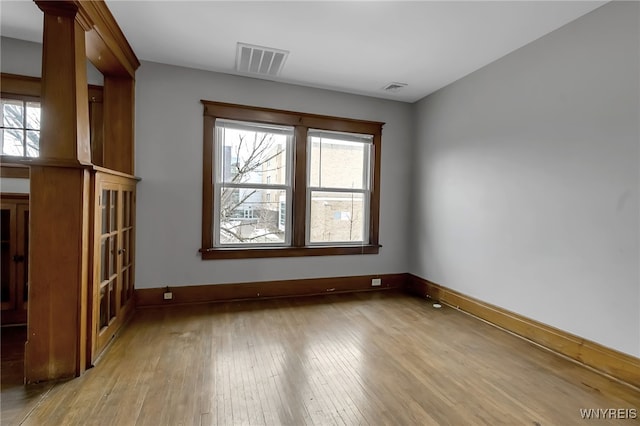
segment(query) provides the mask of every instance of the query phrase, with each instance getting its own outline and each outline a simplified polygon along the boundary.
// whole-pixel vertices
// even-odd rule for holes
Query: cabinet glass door
[[[1,223],[0,228],[0,251],[1,263],[0,267],[1,285],[1,305],[3,310],[8,309],[13,309],[15,306],[15,275],[13,262],[15,235],[15,220],[16,208],[12,205],[2,205],[0,216]]]
[[[116,305],[118,258],[118,191],[113,189],[105,189],[101,191],[101,199],[100,208],[102,217],[101,224],[100,249],[100,272],[99,307],[99,330],[105,329],[117,315]]]

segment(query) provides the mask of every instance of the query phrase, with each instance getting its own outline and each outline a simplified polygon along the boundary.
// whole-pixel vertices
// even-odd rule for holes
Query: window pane
[[[39,145],[40,131],[26,130],[27,142],[27,157],[39,157]]]
[[[131,216],[131,209],[132,191],[123,191],[123,216],[124,214],[123,221],[123,227],[128,227],[132,225]]]
[[[103,189],[102,191],[100,207],[101,209],[101,215],[102,221],[101,234],[109,233],[109,218],[108,214],[107,209],[110,204],[109,197],[110,191]]]
[[[40,103],[36,102],[26,102],[27,114],[27,120],[26,125],[28,129],[36,130],[40,130],[40,122],[41,110]]]
[[[253,183],[282,185],[287,183],[287,141],[293,136],[293,128],[280,126],[266,126],[258,124],[235,122],[227,120],[216,120],[216,136],[219,147],[220,163],[218,181],[233,183]]]
[[[218,237],[221,244],[285,244],[286,226],[287,220],[281,216],[286,214],[286,208],[282,212],[281,204],[286,204],[286,190],[267,190],[252,188],[236,188],[222,187],[221,192],[221,200],[219,214],[220,220],[219,233]],[[271,194],[268,201],[267,192]]]
[[[1,130],[2,136],[2,154],[4,155],[23,156],[24,154],[23,140],[24,134],[23,130],[3,129]]]
[[[109,318],[110,320],[116,317],[116,298],[117,297],[116,290],[116,285],[115,280],[114,280],[109,283],[108,289],[109,293]]]
[[[339,133],[333,134],[314,135],[310,132],[310,141],[309,182],[312,187],[353,189],[368,189],[368,168],[370,143],[357,142],[341,139]]]
[[[106,286],[100,287],[100,328],[104,328],[104,327],[108,326],[109,321],[108,314],[108,299],[106,296]]]
[[[312,191],[310,206],[310,242],[314,243],[337,242],[363,242],[365,235],[365,206],[363,193],[353,193],[321,191]]]
[[[117,208],[118,194],[117,190],[110,190],[110,210],[109,217],[110,227],[110,231],[113,232],[117,230],[118,222],[117,214],[118,212]]]
[[[121,297],[120,306],[124,306],[129,297],[129,282],[130,268],[127,268],[122,270],[122,278]]]
[[[116,274],[117,263],[117,256],[116,239],[115,235],[109,238],[110,242],[109,251],[109,262],[110,266],[109,277],[110,277]]]
[[[109,263],[110,259],[108,253],[109,238],[108,237],[101,240],[101,258],[100,256],[101,261],[100,265],[101,275],[101,280],[104,281],[109,279],[109,270],[110,272]]]
[[[2,103],[3,123],[3,127],[16,128],[23,128],[24,119],[24,115],[23,102],[19,100],[2,99]]]

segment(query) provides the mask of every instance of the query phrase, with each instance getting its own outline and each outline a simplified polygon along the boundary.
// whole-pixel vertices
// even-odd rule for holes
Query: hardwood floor
[[[94,369],[89,370],[83,377],[53,386],[44,392],[37,406],[20,406],[21,401],[7,401],[2,387],[2,424],[49,425],[360,425],[476,425],[560,425],[585,424],[579,409],[640,409],[640,393],[451,308],[434,309],[430,302],[398,293],[380,292],[316,297],[239,302],[140,310]],[[639,424],[639,418],[624,420],[598,420],[588,424]],[[6,419],[6,413],[20,413]]]
[[[24,387],[24,346],[27,335],[26,325],[3,327],[0,330],[1,348],[0,353],[1,357],[0,374],[0,403],[1,407],[0,418],[0,424],[5,425],[15,424],[31,409],[39,402],[45,393],[53,387],[55,383],[43,383]]]

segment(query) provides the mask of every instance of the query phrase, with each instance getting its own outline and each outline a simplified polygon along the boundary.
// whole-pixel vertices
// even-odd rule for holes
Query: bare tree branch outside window
[[[225,177],[221,189],[219,210],[220,216],[220,238],[222,243],[262,243],[277,242],[283,239],[284,232],[279,226],[279,207],[278,198],[285,192],[281,190],[267,191],[274,194],[273,200],[267,198],[265,189],[252,188],[252,184],[263,185],[273,178],[284,172],[286,166],[285,155],[285,145],[282,139],[271,133],[254,131],[225,131],[224,148],[230,151],[224,157],[222,166]]]

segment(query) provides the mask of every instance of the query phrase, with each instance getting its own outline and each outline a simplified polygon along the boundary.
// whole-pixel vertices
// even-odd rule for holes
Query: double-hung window
[[[249,247],[288,246],[291,242],[291,226],[279,227],[280,223],[286,223],[290,213],[292,190],[291,180],[293,127],[271,125],[222,119],[215,119],[215,138],[214,197],[217,201],[214,216],[213,227],[216,247]],[[280,210],[280,202],[289,207],[282,214]]]
[[[381,123],[213,102],[203,101],[204,107],[202,258],[207,259],[325,255],[374,254],[379,252],[378,235]]]
[[[2,107],[0,111],[1,116],[0,137],[2,148],[0,154],[19,157],[38,157],[40,146],[40,123],[41,107],[38,98],[26,97],[6,98],[3,96],[1,100]]]
[[[373,139],[372,135],[361,135],[312,129],[308,129],[308,167],[307,209],[308,214],[307,227],[307,244],[312,245],[332,245],[337,243],[362,242],[368,241],[368,216],[370,201],[370,156]]]

